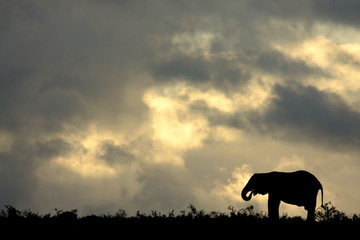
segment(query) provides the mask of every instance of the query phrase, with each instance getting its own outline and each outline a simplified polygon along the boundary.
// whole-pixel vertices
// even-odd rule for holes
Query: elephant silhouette
[[[312,174],[303,170],[292,172],[280,172],[256,173],[251,177],[241,193],[242,198],[246,201],[249,201],[253,195],[260,194],[264,195],[269,193],[268,200],[268,213],[269,219],[274,220],[279,219],[279,206],[281,201],[286,203],[304,207],[307,212],[307,221],[311,222],[315,221],[315,212],[318,190],[321,190],[321,199],[322,203],[321,205],[323,208],[323,187],[317,178]]]

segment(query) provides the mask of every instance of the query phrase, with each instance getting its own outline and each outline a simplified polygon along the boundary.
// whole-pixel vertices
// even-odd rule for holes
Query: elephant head
[[[241,196],[245,201],[249,201],[252,197],[252,195],[261,194],[263,195],[268,193],[269,191],[268,187],[267,186],[267,182],[264,174],[261,174],[257,173],[252,176],[246,185],[243,189],[241,193]],[[251,193],[248,195],[249,191]]]

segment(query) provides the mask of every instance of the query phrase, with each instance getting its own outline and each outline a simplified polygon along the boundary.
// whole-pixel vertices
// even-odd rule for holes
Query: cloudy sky
[[[331,202],[339,209],[349,213],[359,213],[360,147],[360,2],[356,0],[273,0],[211,0],[181,1],[177,0],[131,1],[14,1],[0,1],[0,208],[7,204],[44,213],[59,209],[78,209],[81,214],[113,213],[120,208],[129,212],[157,210],[166,211],[187,209],[190,202],[200,209],[225,211],[230,204],[238,209],[252,204],[259,210],[266,210],[266,197],[257,196],[245,203],[240,196],[241,189],[254,172],[308,170],[318,177],[324,188],[324,202]],[[280,212],[305,216],[306,212],[301,208],[281,204]]]

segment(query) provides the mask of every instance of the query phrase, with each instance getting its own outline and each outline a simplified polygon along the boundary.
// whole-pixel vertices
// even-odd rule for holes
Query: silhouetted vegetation
[[[37,237],[43,237],[47,239],[55,236],[59,238],[78,237],[84,238],[97,236],[103,239],[117,237],[125,239],[129,236],[136,239],[157,237],[166,239],[181,238],[191,239],[196,238],[204,239],[213,238],[226,239],[238,234],[242,236],[272,237],[283,236],[287,238],[296,237],[295,239],[308,239],[309,235],[324,238],[324,236],[332,237],[339,234],[353,236],[357,233],[360,226],[360,214],[353,214],[349,215],[336,209],[330,202],[325,204],[325,209],[320,208],[316,209],[316,222],[310,223],[298,216],[292,217],[285,214],[276,221],[269,220],[267,212],[258,211],[252,206],[239,209],[229,205],[227,212],[200,210],[191,204],[185,210],[164,212],[154,210],[148,213],[138,211],[133,215],[128,215],[125,210],[119,209],[116,213],[110,214],[80,216],[77,209],[65,210],[54,209],[52,213],[41,214],[28,210],[20,210],[10,205],[6,205],[4,209],[0,211],[0,229],[4,235],[8,235],[17,238],[21,236],[28,238]]]
[[[0,211],[0,223],[15,222],[30,223],[34,222],[55,223],[129,223],[198,223],[245,223],[249,224],[266,223],[274,223],[269,220],[266,212],[256,211],[252,205],[238,210],[232,206],[228,206],[228,213],[216,211],[205,212],[204,210],[198,210],[194,205],[190,204],[187,210],[181,210],[179,214],[175,214],[175,210],[165,213],[159,211],[153,210],[149,213],[145,213],[138,211],[134,216],[128,216],[125,210],[120,209],[114,214],[110,214],[79,216],[77,209],[67,211],[55,209],[53,214],[50,213],[44,214],[35,213],[29,210],[19,210],[10,205],[6,205],[4,209]],[[349,224],[360,224],[360,214],[353,214],[349,215],[341,211],[337,210],[335,206],[329,202],[324,204],[324,209],[319,207],[316,211],[316,221],[314,224],[338,223]],[[280,217],[278,223],[306,223],[305,219],[298,216],[291,217],[286,214]]]

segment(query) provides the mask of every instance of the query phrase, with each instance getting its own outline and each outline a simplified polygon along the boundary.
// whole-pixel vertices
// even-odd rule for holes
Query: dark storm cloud
[[[109,139],[108,141],[104,141],[101,145],[101,152],[102,152],[99,157],[99,158],[104,159],[107,163],[112,164],[124,164],[131,163],[134,159],[135,161],[135,156],[133,156],[126,147],[118,145]]]
[[[32,144],[25,139],[23,140],[16,140],[12,145],[11,149],[7,152],[0,152],[0,191],[1,195],[0,200],[0,206],[23,204],[32,200],[33,193],[36,189],[38,184],[37,179],[34,173],[39,164],[40,164],[45,160],[60,156],[65,156],[74,146],[61,139],[54,139],[39,141]]]
[[[134,203],[141,207],[145,210],[148,211],[156,209],[164,209],[168,210],[177,209],[183,209],[187,204],[191,203],[196,204],[193,192],[197,184],[191,183],[192,177],[185,171],[171,165],[157,165],[153,166],[143,166],[144,173],[139,175],[138,180],[143,186],[143,190],[134,196]]]
[[[306,24],[305,27],[311,27],[311,24],[317,21],[324,21],[336,24],[343,24],[358,28],[360,22],[360,18],[358,11],[360,8],[360,2],[356,0],[315,0],[317,1],[310,0],[298,1],[294,0],[280,1],[249,0],[247,3],[250,8],[254,9],[258,12],[263,12],[265,18],[284,19],[288,21],[293,21],[297,24],[301,22]]]
[[[252,70],[247,59],[243,59],[243,55],[239,54],[237,57],[228,59],[228,58],[220,56],[214,57],[211,63],[210,68],[210,76],[212,77],[210,81],[211,86],[213,86],[218,89],[220,89],[225,92],[235,91],[239,89],[248,83],[252,76]]]
[[[218,110],[207,105],[206,101],[196,101],[190,106],[190,110],[197,114],[201,113],[202,115],[207,117],[210,125],[215,126],[226,126],[243,130],[249,133],[258,134],[262,134],[287,141],[298,142],[305,142],[323,147],[329,147],[335,149],[356,149],[360,141],[360,131],[358,127],[360,120],[360,112],[354,110],[345,102],[341,96],[335,93],[326,91],[321,91],[314,87],[308,86],[304,86],[298,83],[287,85],[276,84],[272,91],[274,97],[266,108],[261,111],[252,110],[246,111],[239,110],[231,113],[225,113]]]
[[[161,79],[168,80],[174,78],[180,78],[189,80],[194,81],[204,81],[209,80],[210,74],[209,67],[210,63],[204,59],[200,57],[195,57],[183,55],[179,54],[171,57],[172,58],[157,65],[154,70],[155,77],[159,77]]]
[[[251,78],[251,73],[249,67],[245,65],[238,59],[232,59],[230,60],[220,56],[209,58],[180,54],[176,54],[169,59],[161,60],[157,65],[153,66],[153,73],[155,78],[165,82],[176,80],[187,81],[191,83],[207,85],[226,91],[237,89],[246,83]]]
[[[73,144],[69,143],[62,139],[58,138],[48,140],[36,142],[35,146],[33,146],[36,156],[41,159],[49,159],[60,156],[63,156],[69,153],[75,147]]]
[[[243,129],[247,128],[246,122],[246,118],[250,119],[250,114],[248,113],[244,114],[240,113],[242,112],[236,111],[233,113],[227,113],[223,112],[216,108],[214,108],[210,106],[203,100],[197,100],[199,101],[194,101],[190,106],[190,111],[194,113],[194,114],[198,114],[200,113],[207,118],[208,121],[211,126],[228,126],[234,128]]]
[[[35,189],[36,185],[36,180],[33,176],[34,165],[33,161],[34,155],[32,150],[30,146],[23,141],[16,141],[13,145],[13,149],[16,150],[9,153],[0,153],[0,193],[1,191],[0,205],[3,206],[7,204],[10,205],[16,205],[22,202],[26,202],[30,200],[31,191]]]
[[[321,0],[317,1],[312,1],[315,16],[330,22],[346,24],[358,28],[360,23],[360,17],[359,12],[360,6],[360,2],[356,0]]]
[[[267,50],[261,52],[256,58],[256,65],[265,72],[280,76],[286,79],[286,80],[291,79],[295,79],[300,80],[310,76],[314,77],[315,76],[319,76],[321,75],[326,76],[326,73],[322,69],[315,67],[317,66],[312,66],[308,64],[304,61],[299,59],[293,59],[275,50]]]
[[[143,68],[142,64],[152,58],[154,51],[150,36],[159,33],[159,29],[167,28],[155,20],[148,21],[149,15],[144,13],[136,17],[131,12],[109,2],[103,4],[92,2],[80,2],[76,3],[64,2],[30,2],[14,1],[10,3],[2,2],[2,19],[0,45],[1,62],[0,72],[2,76],[0,82],[1,109],[2,113],[0,122],[13,123],[20,121],[37,122],[42,121],[60,125],[75,118],[80,121],[86,121],[90,118],[96,120],[98,116],[110,115],[105,111],[98,115],[98,110],[106,109],[113,109],[112,113],[117,113],[123,109],[124,86],[134,85],[143,88],[136,79],[129,77],[128,73]],[[128,7],[137,7],[130,4],[124,4]],[[20,122],[19,125],[26,126],[24,122]],[[37,126],[40,131],[42,126]]]
[[[313,87],[307,87],[299,85],[288,87],[277,85],[273,88],[276,95],[275,100],[270,104],[263,122],[268,125],[269,131],[275,135],[284,135],[287,140],[303,140],[322,145],[326,145],[330,147],[357,147],[360,141],[360,133],[358,125],[360,118],[360,113],[351,109],[340,96],[334,93],[319,90]]]

